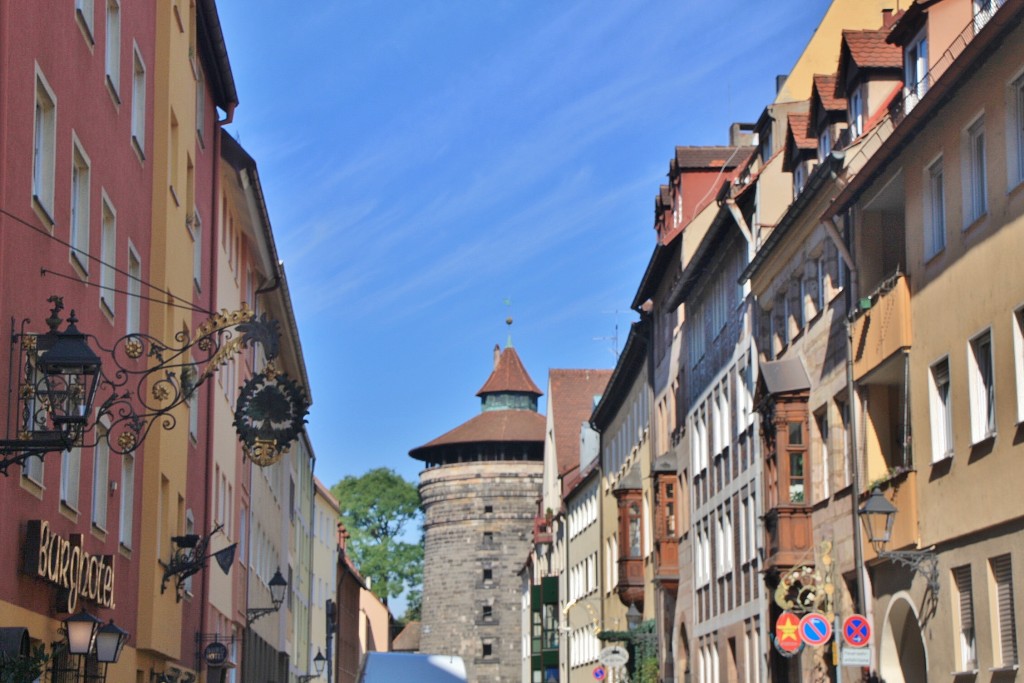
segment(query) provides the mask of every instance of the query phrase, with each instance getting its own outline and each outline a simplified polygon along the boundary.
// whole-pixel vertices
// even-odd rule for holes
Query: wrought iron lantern
[[[271,595],[272,607],[254,608],[247,609],[247,624],[250,625],[258,619],[267,615],[278,611],[283,604],[288,584],[287,580],[282,576],[279,567],[268,583]]]
[[[897,509],[877,487],[858,511],[868,539],[880,559],[890,560],[908,568],[919,574],[926,580],[928,591],[937,596],[940,588],[937,556],[934,552],[934,547],[916,550],[890,551],[885,550],[885,546],[890,542]]]
[[[110,620],[107,624],[100,627],[97,631],[95,639],[95,648],[97,660],[102,664],[116,663],[119,659],[124,646],[128,640],[129,634]]]
[[[299,675],[297,678],[300,683],[305,683],[316,678],[318,678],[323,674],[327,660],[319,648],[317,654],[313,659],[313,662],[315,673],[311,674]]]
[[[69,654],[80,656],[86,656],[91,653],[99,629],[102,622],[83,608],[80,612],[65,619],[66,639]]]
[[[642,614],[633,602],[632,604],[631,602],[626,614],[626,619],[629,631],[632,632],[636,630],[642,622],[643,618]]]
[[[859,511],[863,525],[869,541],[878,554],[884,552],[884,547],[890,540],[895,517],[898,510],[876,487]]]
[[[196,390],[233,356],[259,343],[268,362],[264,370],[245,382],[234,419],[244,451],[256,465],[266,466],[278,461],[303,428],[310,403],[301,388],[276,369],[274,362],[280,347],[278,323],[247,308],[217,313],[196,328],[194,335],[179,331],[171,345],[144,333],[132,333],[117,339],[109,349],[77,327],[78,320],[72,310],[65,331],[60,331],[63,298],[51,295],[52,310],[46,321],[50,331],[38,335],[26,329],[31,320],[23,320],[19,332],[12,331],[12,371],[9,395],[16,397],[16,406],[8,416],[6,438],[0,440],[0,474],[6,474],[11,465],[23,465],[29,457],[81,447],[90,447],[105,439],[111,453],[121,455],[136,451],[155,424],[168,431],[176,426],[175,409],[190,400]],[[106,429],[94,429],[101,420]]]
[[[106,624],[83,609],[78,613],[64,619],[64,628],[67,652],[78,659],[78,663],[69,669],[54,668],[53,673],[57,675],[73,675],[76,680],[96,680],[105,681],[107,676],[107,666],[118,661],[124,646],[130,635],[111,620]],[[89,671],[89,657],[94,657],[94,662],[102,667],[98,673]]]

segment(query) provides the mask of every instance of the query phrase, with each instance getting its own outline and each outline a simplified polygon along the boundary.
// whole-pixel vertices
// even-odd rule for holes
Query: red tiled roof
[[[849,51],[850,56],[859,68],[902,68],[902,49],[897,45],[892,45],[885,41],[891,29],[885,28],[874,30],[843,30],[842,39]]]
[[[476,396],[482,396],[489,393],[514,392],[530,393],[540,396],[544,394],[532,380],[526,371],[517,353],[513,347],[507,346],[501,353],[493,371],[481,389],[477,392]]]
[[[582,424],[588,421],[595,405],[595,398],[602,394],[612,374],[612,370],[572,369],[551,369],[549,373],[549,381],[548,414],[552,416],[554,425],[554,436],[559,475],[564,475],[575,467],[579,467],[580,447],[580,429]]]
[[[817,149],[817,140],[809,134],[809,114],[790,113],[788,116],[788,124],[789,130],[788,135],[791,135],[798,150]]]
[[[543,442],[547,418],[531,410],[490,410],[481,413],[468,421],[424,445],[410,451],[410,456],[421,460],[426,454],[422,451],[448,445],[470,443],[503,442]]]
[[[845,97],[838,96],[836,93],[836,85],[837,79],[835,74],[830,75],[816,74],[813,78],[813,92],[817,95],[822,107],[826,111],[845,111],[847,107],[847,101]]]

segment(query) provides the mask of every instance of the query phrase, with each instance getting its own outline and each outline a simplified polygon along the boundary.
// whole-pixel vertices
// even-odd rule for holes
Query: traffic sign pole
[[[833,638],[833,663],[836,676],[836,683],[843,683],[842,668],[840,665],[839,657],[840,653],[838,641],[838,638]],[[839,613],[836,611],[834,618],[834,625],[833,629],[834,633],[839,633],[841,628]]]

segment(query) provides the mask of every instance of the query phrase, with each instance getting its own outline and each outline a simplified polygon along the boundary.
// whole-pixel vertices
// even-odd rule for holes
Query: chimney
[[[894,14],[893,9],[890,8],[882,9],[883,28],[891,28],[894,23]]]
[[[788,74],[781,74],[776,76],[776,93],[778,94],[782,89],[785,83],[788,78]]]
[[[337,525],[338,546],[341,553],[344,554],[346,550],[347,540],[350,535],[344,525],[340,521]]]
[[[755,124],[751,123],[734,122],[730,127],[729,132],[729,145],[733,147],[744,146],[749,146],[753,144],[754,130]]]
[[[500,349],[500,345],[496,344],[494,348],[493,355],[493,361],[495,371],[497,369],[501,354]]]

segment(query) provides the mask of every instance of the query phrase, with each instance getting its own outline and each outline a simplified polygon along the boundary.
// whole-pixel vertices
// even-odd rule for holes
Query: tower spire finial
[[[512,303],[511,298],[506,297],[504,301],[505,305],[509,307],[509,313],[510,313],[507,317],[505,322],[509,329],[507,339],[506,348],[511,348],[513,345],[512,340],[511,327],[513,323],[513,319],[511,315],[511,307]]]

